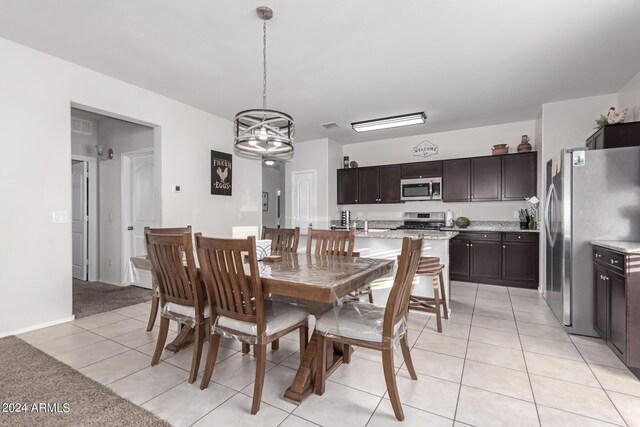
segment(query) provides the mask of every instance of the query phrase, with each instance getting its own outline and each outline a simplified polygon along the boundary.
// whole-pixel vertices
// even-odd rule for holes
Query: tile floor
[[[158,328],[147,334],[145,327],[150,305],[145,303],[25,334],[21,338],[177,426],[204,425],[301,426],[382,426],[391,425],[422,426],[512,426],[516,425],[573,426],[640,425],[640,384],[601,340],[566,335],[537,291],[453,282],[450,320],[445,320],[442,335],[435,332],[435,319],[412,312],[409,324],[413,358],[419,381],[411,381],[398,353],[396,359],[398,384],[406,418],[402,425],[395,420],[386,392],[380,353],[360,348],[355,349],[351,363],[340,367],[329,379],[323,396],[311,395],[300,407],[282,399],[283,392],[292,381],[299,360],[297,333],[281,340],[280,350],[268,354],[267,370],[261,408],[256,416],[250,415],[255,363],[253,357],[241,354],[239,342],[223,340],[212,382],[207,390],[200,391],[198,382],[192,385],[186,383],[192,355],[189,350],[175,354],[165,353],[159,366],[149,367]],[[375,300],[385,299],[382,290]]]

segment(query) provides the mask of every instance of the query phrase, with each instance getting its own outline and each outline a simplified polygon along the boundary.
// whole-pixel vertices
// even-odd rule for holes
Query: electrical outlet
[[[513,215],[514,219],[519,219],[519,212],[520,211],[516,210],[514,212],[513,210]]]
[[[53,211],[52,214],[52,223],[66,223],[68,222],[67,211]]]

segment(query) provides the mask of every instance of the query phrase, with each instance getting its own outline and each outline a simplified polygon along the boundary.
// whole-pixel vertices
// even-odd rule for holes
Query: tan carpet
[[[0,408],[0,426],[81,426],[85,427],[124,426],[166,426],[170,425],[144,409],[120,397],[104,386],[86,377],[75,370],[18,338],[12,336],[0,339],[0,405],[13,403],[26,404],[27,412],[4,412],[5,407]],[[49,404],[45,412],[33,411],[34,403],[38,409],[44,404]]]
[[[135,286],[119,286],[111,285],[99,282],[89,282],[73,279],[73,313],[76,318],[80,318],[140,303],[146,302],[151,300],[152,294],[151,290]]]

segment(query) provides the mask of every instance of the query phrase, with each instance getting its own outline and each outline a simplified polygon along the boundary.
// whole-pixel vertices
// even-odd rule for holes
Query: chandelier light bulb
[[[279,141],[276,140],[273,142],[275,147],[279,147],[283,144]]]
[[[258,142],[254,139],[250,139],[249,142],[249,143],[251,146],[255,146],[257,143]]]
[[[262,127],[259,134],[259,139],[262,141],[266,141],[268,137],[267,132],[265,127]]]

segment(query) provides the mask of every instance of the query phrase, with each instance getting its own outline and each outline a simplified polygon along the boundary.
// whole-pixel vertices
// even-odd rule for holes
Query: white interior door
[[[147,255],[144,231],[145,226],[153,226],[155,217],[154,206],[154,153],[146,153],[129,157],[123,154],[123,170],[126,169],[123,179],[123,188],[124,194],[123,213],[125,232],[125,236],[123,248],[124,262],[123,266],[127,268],[130,257]]]
[[[292,172],[292,227],[301,227],[301,230],[305,230],[309,227],[313,227],[316,221],[316,170],[311,171],[304,171]]]
[[[87,195],[88,188],[87,184],[88,172],[87,162],[79,161],[72,164],[72,255],[73,277],[82,280],[87,280],[88,254],[87,230],[88,224],[88,213],[87,209],[88,193]]]

